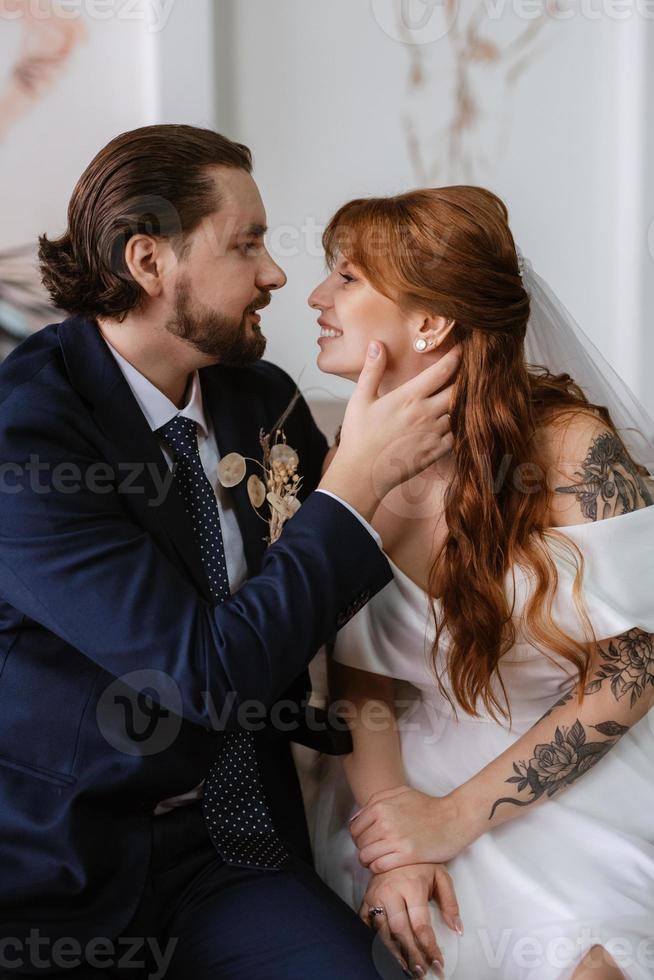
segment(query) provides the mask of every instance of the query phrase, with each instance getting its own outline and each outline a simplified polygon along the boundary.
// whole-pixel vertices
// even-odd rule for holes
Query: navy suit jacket
[[[305,501],[274,547],[265,548],[266,527],[251,508],[245,483],[232,490],[250,577],[232,598],[217,606],[213,604],[190,522],[153,433],[94,322],[74,317],[30,336],[0,367],[0,935],[22,937],[35,927],[48,937],[115,937],[128,925],[142,893],[148,866],[152,812],[157,801],[191,790],[204,778],[216,754],[221,726],[237,724],[237,710],[252,710],[260,728],[261,709],[280,708],[275,725],[270,715],[256,738],[261,771],[275,821],[289,849],[309,858],[306,824],[288,739],[303,740],[298,706],[308,693],[307,665],[320,646],[392,577],[387,561],[369,533],[341,503],[315,492],[327,446],[302,400],[284,425],[289,443],[299,451]],[[272,427],[294,393],[294,384],[280,369],[263,361],[239,369],[213,365],[200,371],[204,408],[211,415],[221,455],[234,451],[260,460],[259,431]]]

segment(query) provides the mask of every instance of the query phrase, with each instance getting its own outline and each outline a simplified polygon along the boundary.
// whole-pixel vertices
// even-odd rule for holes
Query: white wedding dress
[[[459,899],[466,934],[461,939],[448,929],[434,906],[434,923],[446,962],[446,977],[455,980],[567,980],[584,954],[597,942],[607,947],[629,980],[654,979],[654,710],[633,727],[600,762],[559,795],[533,808],[524,807],[513,821],[485,834],[449,864]],[[568,664],[552,653],[555,662],[519,638],[500,664],[513,715],[512,731],[487,716],[475,719],[458,710],[458,721],[434,681],[428,661],[434,634],[426,594],[395,565],[394,579],[339,632],[334,656],[339,662],[397,679],[406,698],[399,717],[401,746],[408,784],[433,796],[446,795],[487,765],[530,728],[575,683]],[[654,634],[654,506],[602,521],[564,528],[559,531],[578,546],[584,558],[583,598],[598,640],[618,636],[635,627]],[[322,756],[313,775],[314,791],[309,813],[317,870],[328,885],[356,910],[370,875],[360,866],[347,826],[355,807],[339,760]],[[560,577],[553,617],[570,634],[583,637],[573,600],[574,571],[566,549],[555,534],[548,538]],[[515,586],[507,575],[507,590],[515,587],[517,620],[530,588],[527,574],[515,568]],[[516,795],[508,783],[506,796]]]

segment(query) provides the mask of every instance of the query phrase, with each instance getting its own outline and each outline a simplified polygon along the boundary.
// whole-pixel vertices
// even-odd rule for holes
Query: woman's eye
[[[343,273],[340,273],[341,277],[345,280],[346,283],[354,282],[355,281],[354,277],[351,276]]]

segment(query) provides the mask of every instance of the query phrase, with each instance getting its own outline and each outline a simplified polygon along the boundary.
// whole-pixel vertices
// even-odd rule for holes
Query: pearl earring
[[[423,338],[417,338],[414,344],[415,350],[419,352],[424,352],[428,346],[427,341]]]

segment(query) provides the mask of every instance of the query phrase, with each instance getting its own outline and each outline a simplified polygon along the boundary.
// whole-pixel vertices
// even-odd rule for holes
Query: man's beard
[[[248,324],[246,316],[256,308],[262,308],[270,303],[270,294],[262,294],[254,304],[247,309],[240,322],[224,315],[212,312],[192,302],[188,282],[182,279],[177,288],[175,303],[175,314],[166,325],[167,331],[192,345],[198,351],[213,358],[218,363],[234,366],[242,366],[258,360],[264,355],[267,341],[256,325]]]

